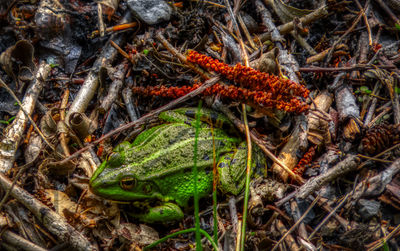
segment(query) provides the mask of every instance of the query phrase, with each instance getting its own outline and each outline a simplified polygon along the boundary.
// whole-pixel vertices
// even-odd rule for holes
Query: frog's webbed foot
[[[139,219],[144,222],[148,223],[163,222],[161,223],[174,222],[179,221],[183,219],[184,215],[180,207],[176,204],[168,202],[167,202],[158,206],[150,207],[147,212],[143,214],[137,213],[131,213],[132,216]]]

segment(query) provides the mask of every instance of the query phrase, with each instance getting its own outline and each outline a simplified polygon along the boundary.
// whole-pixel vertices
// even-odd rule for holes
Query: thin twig
[[[351,194],[351,193],[352,192],[346,194],[346,195],[338,205],[323,219],[309,236],[307,239],[307,240],[311,240],[312,238],[317,232],[335,213],[347,200]]]
[[[399,147],[400,147],[400,143],[399,143],[395,145],[374,156],[370,159],[376,160],[374,159],[378,159],[381,156]],[[360,169],[364,167],[369,161],[365,161],[363,162],[359,165],[357,169],[359,170]]]
[[[340,44],[343,39],[354,29],[359,22],[362,16],[362,13],[360,13],[355,20],[351,26],[339,39],[335,40],[331,48],[328,53],[327,57],[326,58],[326,63],[330,63],[329,62],[331,59],[333,52],[338,44]],[[369,6],[369,1],[367,1],[365,9]]]
[[[314,200],[303,214],[295,224],[287,231],[275,245],[274,247],[271,251],[277,250],[277,249],[279,246],[291,232],[293,232],[295,229],[303,220],[318,201],[320,199],[320,195],[318,195]]]
[[[392,69],[396,68],[396,66],[386,65],[379,65],[377,66],[365,64],[357,64],[357,65],[346,67],[318,67],[314,66],[308,67],[300,67],[299,70],[301,72],[340,72],[344,71],[348,72],[360,70],[372,69],[376,69],[376,67],[383,69]]]
[[[366,15],[365,10],[361,5],[358,0],[355,0],[356,3],[361,12],[361,13],[363,16],[364,21],[367,29],[368,35],[369,46],[372,46],[373,44],[372,34],[371,31],[367,16]]]

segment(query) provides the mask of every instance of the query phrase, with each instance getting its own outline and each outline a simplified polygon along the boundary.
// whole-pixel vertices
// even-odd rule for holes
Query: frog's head
[[[129,165],[125,165],[125,157],[122,150],[122,152],[113,152],[97,169],[91,178],[89,183],[91,192],[97,195],[115,201],[125,201],[146,200],[160,198],[160,194],[158,191],[157,186],[150,181],[140,181],[140,175],[134,172],[135,168]]]

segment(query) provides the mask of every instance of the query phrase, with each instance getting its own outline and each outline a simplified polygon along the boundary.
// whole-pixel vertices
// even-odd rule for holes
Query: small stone
[[[360,199],[358,202],[358,207],[359,207],[358,211],[361,216],[364,220],[368,220],[374,216],[377,216],[380,210],[380,206],[381,206],[380,202],[373,200]]]
[[[128,0],[128,6],[133,13],[140,19],[149,25],[153,25],[161,22],[169,20],[172,13],[172,9],[165,1],[161,0]]]

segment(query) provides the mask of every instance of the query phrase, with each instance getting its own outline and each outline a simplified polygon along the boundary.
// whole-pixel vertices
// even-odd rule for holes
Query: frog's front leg
[[[165,202],[161,204],[161,205],[148,208],[147,212],[143,214],[137,213],[131,213],[132,216],[139,219],[144,222],[148,223],[163,222],[173,222],[180,221],[183,219],[184,215],[180,207],[176,204],[168,202]]]

